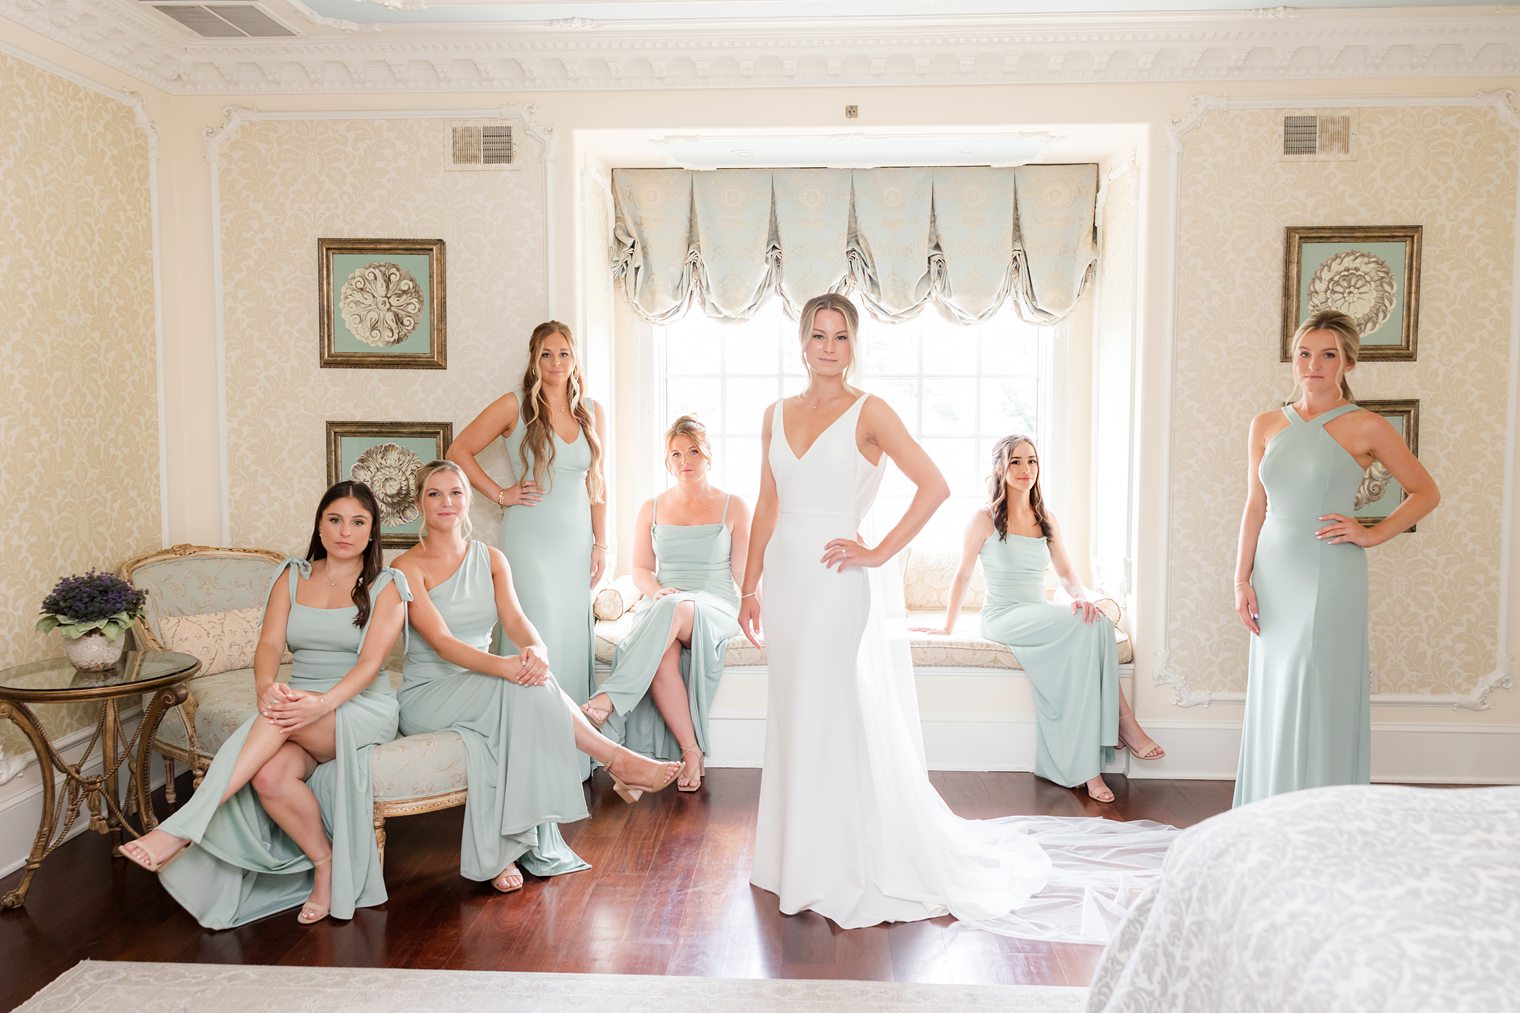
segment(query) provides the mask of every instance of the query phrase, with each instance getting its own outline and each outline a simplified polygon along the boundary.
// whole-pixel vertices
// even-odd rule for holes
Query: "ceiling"
[[[803,24],[808,22],[853,23],[965,20],[998,21],[1021,17],[1062,17],[1081,14],[1132,15],[1148,13],[1197,14],[1274,9],[1258,0],[1157,0],[1153,4],[1119,0],[917,0],[662,0],[583,0],[566,3],[546,3],[541,0],[303,0],[306,5],[322,16],[364,24],[451,25],[461,23],[490,24],[526,29],[571,27],[644,28],[670,27],[684,23],[716,24],[727,23]],[[1364,9],[1370,14],[1377,9],[1467,6],[1470,0],[1300,0],[1290,8],[1298,10]]]

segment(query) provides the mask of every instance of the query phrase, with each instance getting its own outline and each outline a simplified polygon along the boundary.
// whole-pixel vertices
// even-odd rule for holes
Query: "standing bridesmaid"
[[[122,847],[123,856],[150,871],[159,871],[165,888],[206,928],[231,928],[301,904],[298,922],[308,925],[327,917],[352,918],[355,908],[383,904],[387,898],[373,826],[370,750],[396,736],[397,702],[388,679],[376,676],[405,620],[406,581],[397,570],[383,569],[375,497],[362,482],[341,482],[327,490],[318,507],[306,559],[287,559],[276,575],[267,600],[253,665],[258,711],[225,741],[192,798],[154,831]],[[295,656],[289,685],[275,681],[287,646]]]
[[[611,674],[582,710],[599,727],[611,720],[609,734],[640,752],[683,762],[677,791],[696,792],[701,786],[708,743],[708,711],[723,671],[727,639],[739,635],[737,582],[742,582],[748,543],[749,513],[743,501],[712,486],[707,478],[713,462],[705,427],[692,416],[680,416],[666,433],[666,467],[676,479],[675,487],[643,504],[637,519],[633,575],[637,588],[653,601],[614,655]]]
[[[1302,322],[1291,343],[1295,391],[1288,403],[1253,418],[1249,438],[1248,494],[1241,522],[1234,589],[1236,612],[1252,635],[1241,751],[1234,800],[1235,806],[1304,787],[1370,782],[1370,703],[1366,548],[1386,542],[1428,514],[1440,502],[1436,484],[1391,425],[1382,416],[1355,406],[1346,377],[1358,363],[1359,330],[1350,316],[1323,309]],[[1379,461],[1405,490],[1406,497],[1389,516],[1369,529],[1351,516],[1355,495],[1368,466]]]
[[[504,510],[499,544],[512,568],[522,608],[545,642],[558,682],[577,704],[586,702],[593,690],[594,646],[590,589],[600,581],[607,559],[603,457],[605,422],[601,406],[587,397],[570,330],[565,324],[550,320],[535,327],[530,338],[528,362],[520,390],[508,392],[481,412],[454,440],[445,457],[461,467],[474,487]],[[503,487],[490,478],[475,459],[497,436],[504,436],[514,483]],[[581,760],[582,778],[589,774],[589,764]]]
[[[470,539],[470,490],[462,470],[450,461],[434,461],[418,469],[414,493],[423,520],[418,544],[394,560],[417,594],[408,618],[417,636],[410,638],[400,701],[403,734],[453,730],[466,746],[468,791],[461,848],[461,876],[491,883],[500,892],[514,892],[524,886],[520,865],[542,878],[589,868],[564,842],[557,824],[588,818],[579,770],[578,746],[607,766],[624,798],[632,802],[642,790],[658,791],[674,780],[679,765],[639,758],[597,734],[551,676],[543,642],[520,608],[507,562],[501,551]],[[491,633],[497,621],[521,653],[504,658],[489,652]]]
[[[988,507],[976,511],[967,526],[961,562],[951,586],[945,627],[918,631],[951,634],[977,559],[981,560],[988,588],[981,614],[982,636],[1010,647],[1032,683],[1038,710],[1035,774],[1066,787],[1084,784],[1090,797],[1106,804],[1115,798],[1099,772],[1115,746],[1131,749],[1138,759],[1157,760],[1166,754],[1144,731],[1118,685],[1118,659],[1113,623],[1097,609],[1071,564],[1057,519],[1045,506],[1039,484],[1039,461],[1033,441],[1017,434],[1000,439],[994,447]],[[1051,565],[1072,601],[1070,609],[1046,603],[1043,573]]]

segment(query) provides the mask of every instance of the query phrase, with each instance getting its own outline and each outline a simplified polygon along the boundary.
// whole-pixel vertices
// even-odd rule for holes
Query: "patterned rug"
[[[18,1009],[54,1013],[67,1010],[236,1011],[389,1011],[525,1009],[540,1013],[587,1011],[626,1013],[669,1013],[673,1010],[698,1010],[713,1013],[840,1013],[900,1013],[934,1011],[1030,1011],[1034,1013],[1077,1013],[1085,1007],[1086,988],[990,985],[972,986],[812,980],[753,980],[660,976],[297,967],[83,961],[59,977]]]

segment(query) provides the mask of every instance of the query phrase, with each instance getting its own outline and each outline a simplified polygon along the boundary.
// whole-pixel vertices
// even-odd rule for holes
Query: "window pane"
[[[925,311],[918,319],[923,331],[923,372],[925,376],[946,375],[975,376],[977,370],[975,329],[956,325],[943,320],[937,312]]]
[[[981,472],[977,465],[974,440],[970,438],[924,438],[922,444],[948,481],[952,495],[975,495],[980,485]]]
[[[657,426],[661,431],[680,414],[693,414],[707,426],[721,425],[722,415],[721,382],[717,376],[691,376],[667,377],[666,417],[657,421]]]
[[[765,407],[774,402],[779,395],[779,383],[773,374],[762,378],[729,378],[724,384],[724,430],[729,435],[759,436]]]
[[[996,320],[980,326],[981,368],[983,375],[1007,374],[1037,376],[1039,371],[1038,328],[1024,323],[1010,311],[1000,314]]]
[[[859,351],[861,355],[863,375],[873,380],[878,377],[905,376],[916,376],[918,372],[920,337],[914,330],[914,324],[910,322],[906,325],[897,327],[877,326],[869,335],[862,338]]]
[[[1034,377],[1022,378],[992,378],[982,380],[981,427],[983,433],[994,438],[1015,433],[1038,436],[1036,432],[1038,383]]]
[[[976,428],[976,381],[971,379],[925,379],[923,389],[922,431],[924,435],[974,435]]]
[[[715,463],[712,480],[725,490],[741,497],[753,508],[760,480],[761,440],[757,437],[733,437],[722,440],[722,447],[714,446],[714,454],[722,456]]]
[[[719,334],[726,345],[726,369],[731,374],[775,376],[777,371],[779,346],[778,336],[773,321],[757,318],[744,323],[725,325]]]
[[[665,329],[666,356],[667,370],[674,375],[687,375],[695,373],[718,373],[721,369],[720,332],[717,325],[697,312],[690,312],[681,321]]]
[[[911,433],[917,434],[919,422],[919,383],[915,378],[872,380],[868,390],[882,399],[897,413]]]

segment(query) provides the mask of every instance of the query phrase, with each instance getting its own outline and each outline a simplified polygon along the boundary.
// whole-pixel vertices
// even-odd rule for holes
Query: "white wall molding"
[[[1264,9],[1269,12],[1040,14],[865,19],[649,20],[553,19],[539,23],[378,25],[317,15],[297,0],[289,7],[307,32],[295,39],[218,41],[193,38],[145,6],[120,0],[0,0],[0,15],[169,93],[206,95],[487,90],[531,91],[1097,82],[1346,79],[1520,75],[1520,21],[1505,7],[1382,9],[1371,19],[1365,11]]]
[[[542,181],[545,221],[544,264],[547,300],[552,301],[557,245],[552,226],[556,140],[554,127],[537,123],[533,104],[515,103],[492,107],[467,107],[427,110],[388,109],[376,110],[262,111],[240,106],[224,106],[222,125],[204,127],[205,156],[209,167],[214,313],[214,355],[216,378],[216,435],[218,451],[219,532],[222,545],[232,545],[230,509],[230,440],[227,389],[225,309],[223,274],[222,207],[220,179],[224,147],[238,135],[244,123],[288,120],[333,121],[411,119],[504,119],[517,125],[541,147],[543,164]]]
[[[1520,784],[1520,725],[1477,725],[1455,726],[1446,722],[1374,722],[1372,726],[1372,780],[1377,783],[1497,785]],[[1129,777],[1138,779],[1233,780],[1237,771],[1241,731],[1239,721],[1146,720],[1146,729],[1165,745],[1168,755],[1157,761],[1130,762]]]
[[[1520,165],[1520,115],[1514,105],[1516,90],[1483,91],[1472,96],[1348,98],[1233,98],[1195,95],[1188,115],[1172,118],[1168,132],[1169,167],[1166,306],[1164,312],[1164,410],[1166,438],[1161,443],[1161,472],[1166,476],[1160,512],[1164,522],[1156,539],[1164,572],[1164,602],[1170,600],[1170,521],[1173,480],[1171,446],[1174,418],[1172,377],[1176,351],[1176,308],[1178,301],[1177,245],[1180,238],[1182,150],[1185,136],[1202,125],[1210,111],[1229,109],[1399,108],[1412,106],[1490,108],[1514,138],[1516,159]],[[1509,345],[1509,376],[1498,601],[1495,614],[1496,630],[1495,668],[1476,677],[1469,692],[1438,694],[1372,694],[1374,705],[1445,705],[1456,709],[1487,710],[1492,692],[1513,687],[1508,623],[1512,599],[1511,560],[1514,533],[1517,427],[1520,422],[1520,177],[1519,173],[1512,214],[1516,223],[1512,273]],[[1242,702],[1245,693],[1202,690],[1192,687],[1177,666],[1169,646],[1169,619],[1163,602],[1156,659],[1155,683],[1172,689],[1175,707],[1207,706],[1214,702]]]

